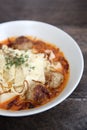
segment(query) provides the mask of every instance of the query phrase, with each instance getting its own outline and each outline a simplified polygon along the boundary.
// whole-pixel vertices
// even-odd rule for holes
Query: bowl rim
[[[50,105],[46,107],[40,106],[42,107],[37,108],[37,110],[34,110],[34,109],[30,112],[27,110],[27,112],[25,112],[26,110],[23,110],[23,113],[22,113],[18,111],[15,112],[11,111],[13,112],[6,110],[4,110],[0,109],[0,115],[3,116],[15,117],[28,116],[40,113],[48,110],[54,107],[62,102],[68,97],[69,97],[71,93],[75,90],[80,81],[83,74],[84,68],[84,60],[82,52],[79,46],[75,40],[67,33],[58,27],[57,27],[54,25],[49,24],[44,22],[39,21],[27,20],[14,20],[16,21],[11,21],[0,23],[0,26],[7,24],[25,22],[26,24],[26,22],[30,23],[34,22],[32,23],[43,24],[49,26],[60,31],[69,37],[73,42],[73,43],[79,52],[81,60],[82,66],[80,72],[80,74],[76,83],[68,93],[58,101],[56,102],[54,102]]]

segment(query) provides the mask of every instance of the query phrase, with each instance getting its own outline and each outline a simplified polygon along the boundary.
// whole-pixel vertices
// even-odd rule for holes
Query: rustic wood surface
[[[0,0],[0,21],[1,23],[6,21],[19,20],[37,20],[49,23],[54,25],[62,29],[71,35],[77,42],[81,49],[82,50],[85,62],[84,73],[82,78],[81,81],[76,89],[65,101],[53,108],[48,111],[36,115],[24,117],[15,118],[13,117],[5,117],[1,116],[0,119],[0,130],[87,130],[87,0],[13,0]]]

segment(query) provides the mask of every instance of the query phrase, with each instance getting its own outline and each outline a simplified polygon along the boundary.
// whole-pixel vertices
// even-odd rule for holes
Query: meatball
[[[62,74],[58,72],[50,72],[46,74],[46,84],[50,85],[49,86],[49,87],[54,88],[56,88],[63,82],[64,78],[63,74]]]
[[[33,44],[32,41],[28,40],[30,39],[24,36],[21,36],[17,38],[16,39],[14,42],[14,43],[9,44],[9,47],[11,47],[15,49],[23,50],[27,50],[32,48]]]
[[[40,85],[37,85],[34,89],[34,99],[37,104],[39,103],[43,103],[41,102],[45,101],[45,99],[50,98],[49,92],[47,88],[45,86],[38,84]]]

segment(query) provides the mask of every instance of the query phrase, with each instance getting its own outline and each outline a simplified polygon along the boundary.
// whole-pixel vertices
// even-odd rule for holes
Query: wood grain
[[[19,20],[36,20],[46,22],[54,25],[62,29],[66,32],[70,34],[77,42],[81,49],[83,54],[85,63],[83,76],[80,83],[79,84],[75,91],[63,102],[52,109],[49,110],[40,114],[35,115],[26,117],[14,118],[4,117],[0,117],[0,130],[87,130],[87,0],[0,0],[0,21],[1,23],[6,21]]]
[[[47,22],[51,24],[58,25],[72,25],[83,26],[87,26],[87,0],[0,0],[0,22],[12,20],[28,19],[33,20],[37,20]]]
[[[8,118],[0,117],[0,128],[3,128],[3,130],[11,130],[9,129],[14,130],[87,130],[87,101],[85,100],[77,100],[79,99],[75,100],[69,99],[67,100],[54,108],[50,110],[40,114],[26,117],[15,118],[11,118],[7,117]]]

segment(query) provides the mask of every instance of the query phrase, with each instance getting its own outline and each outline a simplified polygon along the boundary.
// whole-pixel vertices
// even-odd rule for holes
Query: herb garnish
[[[35,69],[35,66],[31,66],[33,67],[30,67],[30,69]]]
[[[29,70],[28,71],[30,72],[35,69],[35,66],[29,66]]]
[[[18,55],[12,56],[7,56],[5,57],[6,63],[6,67],[8,70],[11,66],[15,65],[17,67],[23,64],[28,60],[29,56],[28,55],[24,55],[22,53],[19,57]]]

